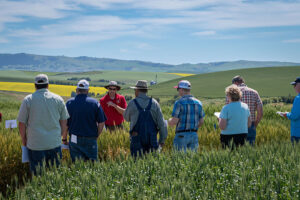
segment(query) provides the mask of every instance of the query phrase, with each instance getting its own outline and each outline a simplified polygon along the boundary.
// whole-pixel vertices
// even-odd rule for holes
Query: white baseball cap
[[[35,79],[35,84],[40,85],[44,84],[48,84],[49,83],[48,78],[49,77],[45,74],[40,74],[36,76]]]
[[[177,86],[174,86],[174,88],[180,88],[187,89],[191,89],[191,83],[189,81],[185,80],[181,80],[181,82],[180,80]]]
[[[89,82],[83,79],[84,80],[80,80],[77,85],[77,89],[83,89],[88,90],[89,88]]]

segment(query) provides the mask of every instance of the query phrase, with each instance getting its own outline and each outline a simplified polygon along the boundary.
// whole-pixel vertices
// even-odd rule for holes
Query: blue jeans
[[[173,145],[176,150],[184,150],[185,153],[187,149],[194,151],[197,151],[199,145],[198,141],[198,137],[197,132],[182,132],[180,133],[176,133],[174,140]]]
[[[292,143],[296,143],[300,142],[300,137],[291,136],[291,141]]]
[[[95,137],[81,137],[77,136],[77,144],[70,141],[69,143],[70,153],[71,158],[73,162],[77,159],[82,159],[86,161],[89,160],[96,161],[98,158],[98,151],[97,138]]]
[[[37,174],[37,167],[42,167],[44,161],[46,162],[46,166],[48,167],[51,165],[57,164],[55,165],[58,166],[60,165],[60,160],[62,157],[61,147],[60,146],[58,147],[53,149],[47,150],[40,150],[42,151],[28,149],[28,153],[30,166],[30,170],[35,174]]]
[[[256,136],[256,128],[254,124],[254,122],[252,122],[251,127],[248,128],[248,132],[246,140],[252,145],[254,145]]]

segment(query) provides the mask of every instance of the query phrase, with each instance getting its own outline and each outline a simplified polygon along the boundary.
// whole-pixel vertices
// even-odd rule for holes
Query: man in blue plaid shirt
[[[202,103],[197,99],[191,95],[190,90],[191,92],[191,86],[190,82],[186,80],[182,80],[173,88],[177,88],[178,93],[181,98],[177,101],[175,103],[172,114],[172,118],[169,119],[168,124],[171,126],[176,124],[176,133],[173,145],[175,149],[180,150],[184,150],[189,149],[193,151],[196,151],[199,145],[198,142],[198,137],[197,132],[199,127],[203,124],[204,120],[203,119],[205,114],[202,107]]]

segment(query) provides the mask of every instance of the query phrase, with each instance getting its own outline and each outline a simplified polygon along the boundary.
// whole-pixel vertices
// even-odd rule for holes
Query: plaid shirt
[[[239,87],[239,88],[242,92],[242,96],[241,101],[247,104],[249,108],[251,115],[251,121],[254,122],[255,122],[256,118],[256,113],[257,107],[262,106],[262,102],[259,95],[257,91],[252,89],[252,88],[247,87],[247,85],[243,83],[237,86]],[[226,104],[230,103],[229,102],[228,98],[226,96]]]
[[[185,95],[177,101],[175,103],[172,114],[172,117],[179,118],[179,121],[176,127],[176,133],[177,131],[190,130],[198,130],[199,120],[205,116],[202,106],[202,103],[191,95]]]

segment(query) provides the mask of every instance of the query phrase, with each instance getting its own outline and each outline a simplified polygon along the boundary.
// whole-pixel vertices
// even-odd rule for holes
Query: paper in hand
[[[5,127],[6,129],[11,128],[17,128],[17,120],[6,120],[5,123]]]
[[[284,117],[284,114],[288,112],[282,112],[279,111],[275,113],[279,115],[282,117]]]
[[[29,162],[28,149],[26,146],[22,146],[22,163],[26,163]]]
[[[215,112],[214,115],[218,118],[220,118],[220,112]]]

